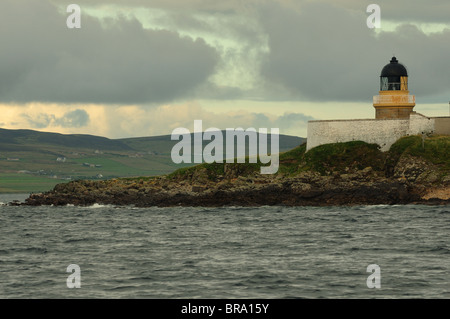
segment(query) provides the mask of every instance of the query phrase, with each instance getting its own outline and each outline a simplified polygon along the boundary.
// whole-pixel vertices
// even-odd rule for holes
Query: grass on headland
[[[279,154],[280,165],[277,174],[290,175],[294,175],[303,171],[312,170],[316,171],[322,174],[328,174],[333,171],[343,171],[347,168],[356,169],[362,169],[368,166],[380,170],[382,169],[384,160],[383,153],[379,150],[377,145],[356,141],[357,142],[340,143],[323,145],[306,152],[306,144],[303,144],[289,151]],[[180,179],[192,176],[196,171],[201,170],[206,171],[209,179],[213,180],[220,176],[225,174],[225,165],[229,169],[234,171],[236,175],[245,176],[260,172],[261,166],[267,166],[271,163],[264,164],[259,161],[256,163],[248,163],[248,157],[245,163],[222,164],[224,163],[201,164],[193,167],[179,169],[167,176],[172,179]]]
[[[418,157],[421,157],[430,162],[441,167],[444,172],[450,172],[450,136],[433,136],[422,139],[422,136],[408,136],[400,139],[392,145],[389,151],[389,156],[387,160],[390,165],[394,165],[399,159],[402,154],[406,154]]]
[[[292,176],[305,171],[316,171],[323,175],[328,175],[334,172],[343,173],[350,171],[360,170],[370,166],[374,171],[386,172],[390,168],[394,167],[403,154],[421,157],[439,167],[443,174],[447,174],[450,170],[450,136],[434,136],[426,138],[422,141],[422,136],[408,136],[400,139],[394,143],[388,152],[381,152],[378,145],[358,141],[321,145],[306,152],[306,144],[301,145],[289,151],[279,154],[280,165],[277,174]],[[270,163],[264,164],[260,162],[250,164],[247,156],[245,163],[205,163],[194,166],[181,168],[167,175],[167,179],[176,180],[190,179],[197,174],[205,176],[212,181],[227,174],[228,170],[232,171],[232,176],[248,176],[259,174],[261,166],[269,166]],[[14,188],[28,190],[31,185],[31,176],[24,175],[14,182],[22,185],[7,186],[5,177],[0,175],[0,191]],[[132,181],[148,181],[158,176],[123,177],[121,180]],[[52,187],[59,181],[47,179],[48,188]]]
[[[433,136],[424,139],[423,145],[421,136],[408,136],[400,139],[392,145],[388,152],[381,152],[377,144],[370,144],[360,141],[356,141],[321,145],[306,152],[306,143],[279,155],[280,165],[277,174],[290,175],[295,175],[301,172],[311,170],[318,172],[323,175],[327,175],[333,172],[343,173],[349,171],[359,170],[369,167],[376,171],[385,171],[388,165],[395,166],[402,154],[421,157],[430,162],[437,165],[445,172],[450,170],[450,136]],[[224,173],[225,163],[218,163],[208,164],[204,163],[193,167],[179,169],[167,176],[172,179],[180,179],[192,176],[199,170],[205,170],[209,179],[213,180]],[[241,176],[247,176],[260,171],[260,167],[270,165],[259,163],[248,163],[248,157],[245,163],[225,164],[234,170]]]
[[[246,163],[206,163],[200,164],[196,166],[184,168],[179,169],[172,173],[168,175],[168,179],[182,179],[189,176],[193,176],[196,172],[200,170],[204,170],[210,180],[215,180],[217,177],[225,175],[225,164],[229,169],[234,171],[236,175],[243,176],[247,176],[260,171],[260,167],[263,165],[265,166],[270,164],[262,164],[261,162],[255,163],[248,163],[248,158],[246,158]]]

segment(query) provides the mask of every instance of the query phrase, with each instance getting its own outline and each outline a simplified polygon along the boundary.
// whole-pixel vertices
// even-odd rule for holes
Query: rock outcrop
[[[369,168],[349,174],[336,174],[328,176],[323,176],[315,172],[305,172],[293,177],[283,176],[268,176],[258,175],[234,178],[222,178],[216,181],[210,181],[202,178],[200,183],[196,176],[192,181],[180,180],[172,180],[167,177],[159,177],[148,180],[122,180],[116,179],[108,181],[75,181],[65,184],[58,184],[53,191],[41,194],[33,194],[26,201],[26,205],[91,205],[95,203],[118,205],[133,205],[142,207],[155,206],[222,206],[231,205],[248,206],[271,205],[310,205],[319,206],[342,205],[392,204],[427,203],[442,204],[449,203],[450,182],[437,189],[432,187],[430,183],[414,183],[411,176],[407,174],[390,178],[379,176]],[[431,188],[436,196],[431,196]],[[423,175],[423,170],[416,179]],[[446,193],[446,197],[438,196]]]
[[[25,205],[91,205],[95,203],[117,205],[133,205],[141,207],[158,206],[225,206],[229,205],[244,206],[276,205],[309,206],[388,204],[450,204],[450,180],[448,172],[448,159],[443,154],[444,163],[437,165],[425,157],[417,156],[407,153],[384,154],[376,150],[376,146],[350,142],[348,147],[340,145],[334,149],[320,150],[315,154],[306,153],[300,147],[280,157],[280,169],[277,175],[262,175],[249,164],[225,164],[203,165],[181,170],[167,176],[126,179],[115,179],[103,181],[91,181],[81,180],[57,185],[52,191],[39,194],[33,194],[26,200]],[[358,162],[360,156],[366,156],[362,161]],[[372,161],[373,165],[363,167]],[[406,141],[411,144],[413,140]]]

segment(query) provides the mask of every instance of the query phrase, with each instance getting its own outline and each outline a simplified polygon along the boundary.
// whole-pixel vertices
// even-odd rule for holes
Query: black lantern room
[[[395,91],[399,90],[406,91],[408,90],[408,77],[406,68],[401,64],[398,61],[395,56],[391,59],[390,63],[385,66],[382,70],[380,78],[380,91]]]

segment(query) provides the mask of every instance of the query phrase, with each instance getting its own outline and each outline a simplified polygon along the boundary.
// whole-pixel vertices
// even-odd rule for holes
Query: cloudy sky
[[[203,128],[279,128],[282,134],[306,136],[306,122],[314,119],[373,118],[372,96],[378,94],[380,71],[394,54],[408,69],[410,92],[416,96],[416,111],[431,116],[448,115],[450,96],[450,0],[398,0],[394,1],[354,0],[105,0],[0,0],[0,127],[14,129],[22,128],[65,133],[95,134],[115,138],[170,134],[174,128],[185,127],[192,130],[194,119],[203,119]],[[81,8],[81,29],[68,29],[66,6],[76,2]],[[365,11],[372,2],[381,7],[381,29],[368,29],[366,21],[370,14]]]

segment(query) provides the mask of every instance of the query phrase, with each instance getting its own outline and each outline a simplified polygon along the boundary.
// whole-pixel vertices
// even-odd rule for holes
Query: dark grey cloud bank
[[[410,89],[417,97],[417,102],[440,102],[449,100],[450,90],[450,65],[447,61],[450,51],[450,29],[432,34],[426,34],[407,22],[449,23],[450,0],[432,0],[428,1],[416,0],[379,1],[382,23],[393,22],[401,23],[400,27],[394,32],[383,29],[377,36],[374,30],[367,27],[366,21],[369,15],[365,10],[373,1],[350,0],[341,2],[329,0],[317,1],[293,1],[294,5],[285,5],[280,1],[247,1],[246,6],[239,2],[230,1],[225,8],[220,1],[208,1],[208,6],[202,1],[169,1],[165,6],[158,0],[145,1],[148,6],[161,6],[169,10],[167,16],[180,29],[213,30],[215,20],[201,21],[189,11],[176,11],[176,3],[180,3],[180,7],[190,7],[200,11],[209,11],[217,17],[245,14],[253,17],[245,26],[237,19],[233,25],[224,25],[222,34],[228,33],[246,46],[241,55],[264,43],[261,37],[268,36],[269,53],[261,56],[261,80],[258,86],[246,92],[237,88],[218,88],[207,82],[197,93],[198,97],[222,99],[257,98],[264,100],[356,101],[370,102],[372,96],[378,93],[380,71],[394,53],[407,67],[410,74]],[[254,17],[260,23],[260,31],[251,24]],[[145,7],[144,1],[137,0],[133,4]],[[236,59],[236,53],[230,57],[225,54],[222,59]]]
[[[407,66],[410,77],[410,89],[419,102],[439,102],[450,95],[450,44],[450,28],[435,34],[425,34],[414,25],[404,24],[394,32],[382,32],[377,34],[366,26],[366,7],[374,1],[348,0],[344,2],[326,0],[313,2],[304,0],[294,1],[295,6],[286,6],[277,1],[141,0],[99,0],[94,3],[162,8],[167,11],[166,19],[171,19],[175,29],[214,31],[218,38],[227,33],[246,47],[240,54],[246,54],[263,43],[262,38],[267,36],[269,53],[260,55],[260,81],[257,86],[247,92],[237,87],[219,86],[207,80],[226,59],[236,59],[235,53],[221,55],[203,41],[180,37],[177,32],[144,30],[137,21],[122,19],[111,24],[110,28],[102,28],[98,20],[82,15],[82,30],[68,30],[65,24],[66,13],[58,14],[56,8],[46,1],[18,0],[0,0],[0,102],[18,101],[88,102],[122,104],[162,102],[185,98],[287,100],[332,101],[369,101],[378,91],[380,70],[394,54]],[[411,0],[383,1],[376,2],[381,6],[382,28],[385,21],[449,22],[450,0]],[[231,22],[218,32],[214,17],[228,15]],[[241,18],[232,24],[234,15],[249,15],[249,21],[258,21],[258,26],[243,25]],[[205,21],[195,16],[195,12],[209,13],[212,18]],[[80,5],[92,5],[93,1],[79,0]],[[61,4],[65,1],[52,1]]]
[[[413,21],[429,23],[449,23],[450,1],[446,0],[395,0],[397,1],[387,0],[376,1],[370,0],[366,0],[366,6],[370,3],[377,3],[382,7],[382,11],[385,18],[397,21]]]
[[[102,27],[99,21],[86,15],[82,15],[82,29],[68,29],[66,23],[67,13],[58,13],[57,8],[46,1],[2,0],[0,4],[0,100],[4,102],[25,102],[36,101],[112,103],[145,103],[170,101],[188,94],[207,79],[213,72],[218,59],[217,52],[200,39],[183,38],[173,32],[144,30],[139,22],[132,20],[111,21],[109,28]]]
[[[367,101],[378,92],[379,84],[379,77],[382,67],[388,63],[393,54],[408,67],[410,78],[410,90],[424,101],[432,101],[437,96],[445,96],[450,87],[450,64],[448,60],[450,53],[450,29],[437,33],[426,35],[414,25],[403,24],[394,32],[382,32],[378,35],[366,26],[366,20],[369,14],[365,14],[365,7],[361,7],[361,12],[354,12],[333,5],[321,3],[305,3],[298,12],[274,2],[261,7],[262,21],[265,30],[269,35],[270,52],[263,63],[262,73],[266,79],[275,83],[280,83],[297,97],[314,101]]]

